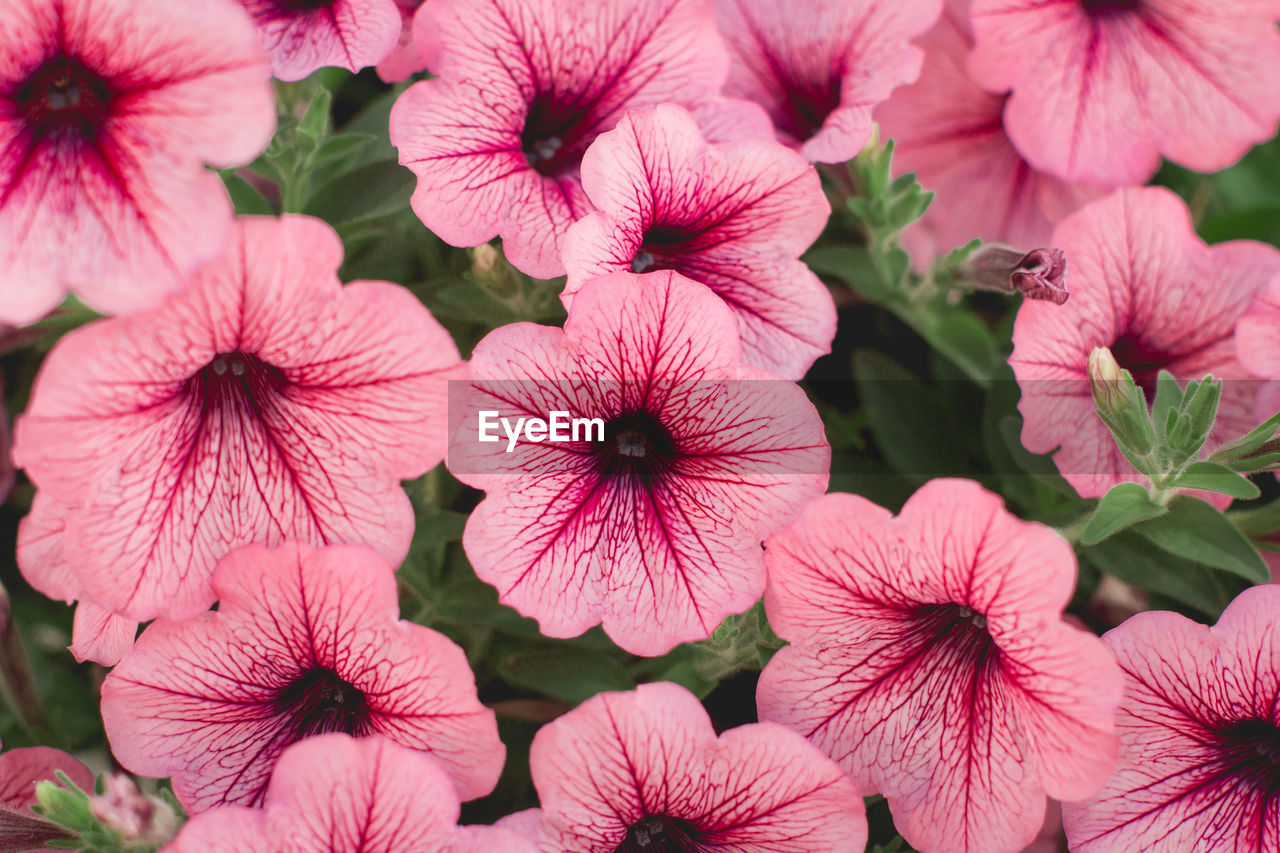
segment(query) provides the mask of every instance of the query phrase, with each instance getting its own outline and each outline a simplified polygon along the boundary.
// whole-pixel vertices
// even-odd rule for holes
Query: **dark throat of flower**
[[[605,423],[604,441],[596,445],[597,469],[602,476],[612,480],[630,480],[642,485],[657,484],[670,473],[678,455],[675,443],[670,433],[654,415],[644,411],[620,414]]]
[[[1080,0],[1081,7],[1089,17],[1095,20],[1125,15],[1139,10],[1143,4],[1143,0]]]
[[[302,672],[280,690],[275,699],[274,708],[278,716],[287,721],[284,733],[287,742],[291,743],[313,735],[340,732],[355,736],[367,735],[370,730],[370,711],[367,699],[363,692],[329,669],[317,666]]]
[[[187,392],[196,397],[205,411],[233,409],[256,413],[288,382],[279,369],[263,361],[255,355],[237,351],[218,354],[204,367],[188,380]]]
[[[1217,729],[1215,737],[1222,762],[1222,771],[1229,777],[1222,781],[1232,786],[1243,785],[1269,800],[1280,799],[1280,727],[1268,720],[1251,719],[1229,723]]]
[[[628,828],[626,839],[613,853],[699,853],[702,849],[698,842],[699,834],[694,826],[688,822],[661,815],[647,815]]]
[[[780,129],[797,141],[802,142],[814,136],[822,127],[830,115],[839,106],[842,92],[842,75],[834,70],[830,77],[824,80],[792,81],[785,84],[788,99],[779,115],[773,116]]]
[[[915,608],[912,632],[921,651],[928,649],[942,652],[950,664],[962,666],[977,678],[985,674],[988,667],[998,666],[1002,655],[988,631],[986,616],[972,608],[955,602],[941,604],[923,605]]]
[[[631,262],[631,271],[638,274],[667,269],[679,271],[678,256],[688,251],[688,242],[691,236],[683,230],[672,226],[656,225],[646,230],[641,246],[637,250]]]
[[[60,55],[49,58],[11,92],[9,96],[32,139],[38,142],[50,141],[75,143],[96,141],[110,114],[115,95],[108,80],[74,57]]]
[[[1127,332],[1114,341],[1110,348],[1117,363],[1121,368],[1129,371],[1138,387],[1142,389],[1149,405],[1154,401],[1157,380],[1160,369],[1167,369],[1174,358],[1168,354],[1151,347],[1132,332]]]
[[[594,130],[589,118],[590,108],[575,104],[561,104],[554,94],[539,93],[531,104],[521,136],[521,146],[529,166],[540,175],[553,178],[574,172],[580,165],[582,155],[594,136]]]

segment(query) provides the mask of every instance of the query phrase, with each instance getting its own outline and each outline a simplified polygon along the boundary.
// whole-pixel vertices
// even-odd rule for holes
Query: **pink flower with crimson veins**
[[[458,826],[459,801],[450,779],[430,757],[378,736],[356,740],[339,732],[312,737],[287,749],[276,763],[262,809],[228,805],[196,815],[165,850],[169,853],[494,853],[535,853],[531,843],[514,832],[488,826]]]
[[[16,421],[14,456],[43,494],[60,506],[25,521],[18,563],[34,584],[64,598],[78,597],[131,621],[192,616],[214,603],[210,578],[215,562],[238,545],[294,539],[317,544],[344,542],[368,544],[395,566],[406,555],[413,528],[413,511],[399,481],[419,476],[442,459],[446,443],[446,379],[463,375],[464,367],[448,334],[409,291],[386,282],[356,282],[343,288],[336,275],[343,251],[335,231],[318,219],[239,219],[228,252],[193,278],[187,291],[148,313],[92,323],[65,336],[44,361],[26,413]]]
[[[1258,391],[1255,408],[1255,418],[1259,421],[1265,420],[1280,410],[1280,383],[1273,380],[1280,380],[1280,274],[1276,274],[1264,290],[1259,291],[1250,305],[1237,321],[1235,334],[1236,352],[1238,360],[1250,374],[1268,380]]]
[[[938,18],[943,0],[716,0],[718,23],[731,48],[733,61],[725,93],[762,104],[773,120],[779,139],[796,148],[810,162],[841,163],[854,157],[871,138],[873,107],[887,99],[896,87],[914,81],[920,73],[922,53],[908,42],[929,29]]]
[[[1280,587],[1265,585],[1246,590],[1229,605],[1214,627],[1205,627],[1173,612],[1140,612],[1102,638],[1115,654],[1126,679],[1118,720],[1120,751],[1118,768],[1102,790],[1084,801],[1064,804],[1064,826],[1072,850],[1087,853],[1211,851],[1274,851],[1280,849],[1280,803],[1274,795],[1280,782],[1280,642],[1274,616],[1280,606]]]
[[[919,80],[896,90],[873,113],[883,136],[895,141],[893,164],[897,173],[916,173],[920,183],[937,194],[919,223],[907,229],[902,240],[917,265],[926,266],[937,256],[974,239],[1007,243],[1025,249],[1048,244],[1055,222],[1104,194],[1103,190],[1083,184],[1069,185],[1030,166],[1009,140],[1002,121],[1007,95],[992,95],[967,77],[966,60],[972,45],[965,0],[950,0],[933,30],[915,42],[926,53]]]
[[[829,351],[836,327],[835,305],[824,284],[797,258],[818,238],[831,212],[816,171],[797,155],[773,141],[758,138],[715,145],[706,143],[693,116],[676,105],[662,105],[653,110],[629,112],[614,130],[600,135],[582,158],[582,185],[597,210],[570,226],[562,245],[568,278],[562,299],[571,309],[573,297],[588,281],[613,271],[669,269],[711,287],[728,305],[737,319],[745,362],[789,378],[800,378],[817,357]]]
[[[476,246],[501,234],[508,259],[519,269],[538,278],[564,274],[558,244],[568,226],[592,209],[579,181],[579,161],[597,135],[614,127],[626,111],[668,102],[691,108],[712,127],[749,136],[759,132],[757,112],[717,98],[727,73],[728,55],[716,29],[710,0],[605,0],[586,4],[575,0],[430,0],[415,16],[414,39],[436,79],[417,83],[400,97],[391,115],[390,133],[401,159],[419,178],[411,204],[426,226],[451,245]]]
[[[402,28],[399,40],[394,50],[377,67],[378,76],[385,82],[391,83],[403,81],[413,74],[425,70],[426,64],[413,39],[413,18],[418,8],[423,4],[424,0],[395,0],[402,19]]]
[[[232,217],[231,202],[219,178],[203,166],[232,167],[251,161],[268,143],[276,123],[267,63],[241,10],[229,0],[186,0],[178,4],[121,0],[0,0],[0,282],[0,321],[20,325],[40,319],[72,291],[89,306],[103,312],[130,312],[153,306],[224,248]]]
[[[401,15],[396,0],[238,0],[257,24],[263,48],[270,54],[273,74],[283,81],[299,81],[322,67],[339,66],[354,71],[383,62],[396,47],[401,30]]]
[[[641,276],[623,272],[599,278],[578,292],[564,330],[522,323],[501,327],[476,345],[472,360],[473,391],[459,420],[447,463],[455,477],[488,493],[468,519],[462,544],[479,578],[497,587],[502,601],[538,621],[544,635],[572,637],[599,623],[622,648],[639,655],[660,655],[682,642],[707,638],[726,616],[746,610],[761,594],[765,581],[760,542],[825,490],[831,454],[817,413],[799,386],[742,364],[736,321],[726,304],[709,289],[668,270]],[[487,409],[511,421],[561,411],[600,420],[604,434],[561,443],[522,441],[506,447],[479,442],[479,413]]]
[[[897,517],[862,497],[834,492],[809,505],[795,524],[765,543],[769,582],[765,602],[771,626],[791,644],[779,651],[762,672],[757,695],[760,719],[780,722],[802,733],[851,775],[861,795],[884,793],[902,837],[923,853],[1015,853],[1033,842],[1042,825],[1047,795],[1064,801],[1095,794],[1115,767],[1114,715],[1121,693],[1121,672],[1098,638],[1063,621],[1062,614],[1075,586],[1075,561],[1070,546],[1048,527],[1019,520],[1005,510],[999,497],[966,480],[935,479],[913,494]]]
[[[118,614],[84,598],[83,588],[65,556],[64,544],[67,531],[67,520],[71,507],[56,500],[43,490],[34,496],[31,512],[19,525],[17,541],[17,556],[19,567],[27,580],[35,589],[50,598],[62,600],[69,604],[79,600],[74,616],[70,650],[78,662],[89,660],[108,666],[114,666],[131,648],[137,631],[138,621]]]
[[[1143,479],[1124,456],[1097,413],[1087,376],[1088,357],[1096,346],[1111,349],[1120,367],[1129,370],[1150,399],[1159,370],[1166,369],[1183,382],[1210,374],[1225,381],[1218,421],[1209,444],[1243,434],[1255,425],[1253,407],[1256,385],[1236,358],[1235,327],[1239,318],[1271,277],[1280,271],[1280,250],[1254,241],[1240,240],[1208,246],[1195,235],[1186,206],[1167,189],[1137,188],[1116,192],[1061,221],[1050,242],[1069,258],[1071,298],[1064,306],[1028,301],[1020,305],[1013,333],[1014,352],[1009,360],[1021,389],[1022,443],[1035,454],[1053,452],[1058,471],[1084,497],[1101,497],[1114,484]],[[1224,497],[1205,495],[1206,499],[1223,506]]]
[[[716,735],[706,711],[691,693],[678,685],[660,682],[641,685],[632,692],[601,693],[539,730],[530,749],[530,767],[542,808],[502,824],[527,831],[534,830],[542,853],[646,853],[662,851],[732,851],[740,853],[862,853],[868,834],[863,804],[849,778],[831,761],[790,730],[772,723],[748,724]]]
[[[357,737],[381,735],[407,747],[432,754],[466,800],[485,795],[494,788],[505,756],[493,713],[478,702],[473,676],[462,650],[438,632],[398,619],[397,589],[392,566],[363,546],[312,547],[290,542],[274,549],[255,544],[235,551],[220,562],[212,579],[220,608],[180,622],[157,620],[142,633],[133,649],[106,678],[102,690],[102,718],[113,752],[123,765],[137,774],[173,778],[173,789],[190,812],[227,804],[260,805],[266,795],[271,768],[287,746],[313,735],[339,731]]]
[[[1246,0],[1209,4],[1170,0],[974,0],[970,10],[975,46],[968,66],[973,79],[992,93],[1012,92],[1005,110],[1005,127],[1015,147],[1037,169],[1071,183],[1085,182],[1109,188],[1143,183],[1156,171],[1162,155],[1195,171],[1215,171],[1235,162],[1253,145],[1274,136],[1280,113],[1280,90],[1271,83],[1280,73],[1280,7],[1272,0]]]

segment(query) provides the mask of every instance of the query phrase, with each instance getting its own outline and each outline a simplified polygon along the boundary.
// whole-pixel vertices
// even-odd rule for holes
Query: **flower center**
[[[952,602],[943,604],[925,605],[917,608],[912,631],[921,650],[937,648],[954,662],[962,663],[976,674],[981,674],[982,670],[1000,661],[1000,652],[989,633],[986,615],[967,606]]]
[[[38,140],[50,139],[94,140],[109,115],[113,93],[108,81],[76,59],[66,56],[58,56],[45,62],[13,91],[12,98],[29,131]]]
[[[661,815],[651,815],[644,817],[628,828],[627,836],[614,853],[697,853],[701,849],[697,840],[697,832],[692,825],[684,821]]]
[[[692,248],[689,243],[691,235],[677,227],[659,225],[650,228],[645,233],[642,244],[631,261],[631,268],[634,273],[643,273],[663,269],[678,269],[676,256],[686,253]]]
[[[606,423],[604,441],[598,446],[597,455],[599,471],[606,477],[635,477],[646,483],[663,477],[669,470],[677,455],[671,435],[659,421],[647,412],[635,412],[617,416]]]
[[[366,734],[369,730],[370,716],[367,700],[362,692],[327,668],[316,667],[302,673],[279,692],[274,703],[276,712],[289,720],[287,731],[291,743],[313,735],[336,732],[359,736]]]
[[[832,112],[840,105],[842,82],[840,75],[834,73],[830,78],[823,80],[800,81],[796,80],[789,81],[786,85],[787,100],[779,114],[774,117],[780,129],[798,141],[807,140],[818,132]]]
[[[1132,375],[1136,384],[1142,389],[1149,405],[1154,399],[1157,378],[1159,371],[1166,368],[1174,359],[1167,354],[1151,347],[1131,333],[1127,333],[1116,340],[1110,347],[1113,355],[1120,367],[1129,371]]]
[[[1142,5],[1142,0],[1080,0],[1082,8],[1089,17],[1095,19],[1114,17],[1131,13],[1139,9]]]
[[[532,102],[521,136],[522,149],[529,166],[543,176],[554,177],[573,170],[579,165],[585,147],[584,140],[590,141],[583,127],[587,110],[576,107],[557,104],[553,95],[538,94]]]
[[[280,370],[264,362],[255,355],[238,351],[217,354],[206,366],[189,380],[189,390],[202,398],[206,406],[222,404],[238,405],[247,404],[256,409],[266,395],[275,392],[287,382]]]
[[[1227,770],[1237,778],[1272,797],[1280,794],[1280,727],[1267,720],[1244,720],[1229,724],[1218,732],[1221,753]]]

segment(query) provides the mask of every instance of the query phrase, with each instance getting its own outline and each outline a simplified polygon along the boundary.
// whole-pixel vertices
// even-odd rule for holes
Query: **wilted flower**
[[[1017,150],[1036,168],[1067,181],[1114,187],[1144,183],[1156,170],[1162,155],[1195,171],[1213,171],[1232,164],[1254,144],[1274,136],[1280,113],[1280,88],[1272,84],[1280,73],[1280,7],[1266,0],[1225,3],[1189,3],[1178,0],[1080,0],[1076,2],[1029,3],[1024,0],[974,0],[970,9],[975,46],[968,68],[976,81],[993,93],[1012,92],[1005,110],[1005,127]]]
[[[1057,305],[1065,303],[1069,297],[1067,286],[1067,260],[1063,251],[1054,248],[1038,249],[1025,253],[997,243],[983,245],[974,252],[957,271],[957,276],[961,281],[977,288],[1009,293],[1021,292],[1027,299],[1045,301]]]
[[[1223,613],[1215,627],[1205,627],[1173,612],[1140,612],[1102,638],[1116,655],[1126,680],[1117,723],[1120,741],[1119,766],[1102,791],[1081,802],[1064,804],[1064,824],[1071,850],[1080,853],[1181,853],[1185,851],[1272,851],[1280,848],[1280,803],[1274,795],[1280,784],[1280,642],[1275,615],[1280,605],[1280,586],[1266,585],[1245,590]]]
[[[404,164],[419,176],[412,207],[428,228],[452,245],[475,246],[501,234],[509,262],[531,276],[548,277],[564,274],[558,243],[570,224],[592,210],[579,181],[579,160],[597,135],[614,127],[626,111],[669,102],[695,109],[712,107],[708,121],[723,122],[714,103],[727,73],[728,55],[716,29],[710,0],[435,0],[431,0],[415,15],[414,40],[437,79],[417,83],[401,96],[392,112],[390,134]]]
[[[383,62],[394,49],[401,32],[401,14],[396,0],[239,0],[258,25],[262,45],[269,52],[274,75],[284,81],[301,80],[323,66],[339,66],[354,71]]]
[[[1046,245],[1055,223],[1087,202],[1102,195],[1104,191],[1083,184],[1069,185],[1030,166],[1009,141],[1002,121],[1007,96],[988,93],[967,77],[966,62],[972,43],[967,16],[968,0],[950,0],[935,28],[915,42],[926,54],[918,81],[898,89],[873,113],[884,137],[895,140],[893,163],[896,173],[915,173],[923,185],[937,194],[920,222],[903,233],[903,244],[917,264],[925,267],[934,257],[975,238],[1021,246]]]
[[[479,578],[496,586],[503,602],[538,620],[544,635],[572,637],[599,623],[617,644],[637,655],[661,655],[680,642],[707,638],[726,616],[746,610],[764,589],[761,542],[825,489],[831,456],[818,414],[797,385],[742,364],[736,319],[713,291],[668,270],[644,275],[620,272],[597,279],[577,293],[564,330],[523,323],[498,328],[476,346],[471,364],[474,388],[448,456],[452,474],[488,494],[468,519],[462,544]],[[561,411],[599,420],[603,434],[560,443],[525,440],[502,445],[478,443],[478,413],[485,410],[509,419]]]
[[[1030,301],[1020,304],[1013,332],[1014,352],[1009,360],[1021,389],[1022,443],[1034,453],[1051,453],[1062,476],[1084,497],[1100,497],[1116,483],[1142,480],[1098,417],[1086,372],[1090,354],[1098,347],[1109,347],[1120,367],[1127,369],[1149,396],[1161,368],[1183,381],[1201,380],[1207,373],[1225,381],[1214,442],[1246,433],[1253,425],[1254,383],[1238,381],[1250,376],[1235,359],[1235,324],[1253,298],[1280,269],[1280,251],[1262,243],[1240,240],[1208,246],[1194,234],[1186,205],[1167,189],[1139,188],[1116,192],[1061,221],[1051,240],[1071,261],[1071,300],[1062,306]]]
[[[822,231],[830,211],[816,171],[795,154],[772,140],[754,139],[714,145],[706,143],[692,115],[677,106],[665,105],[652,110],[628,113],[615,129],[599,136],[583,158],[582,185],[597,210],[571,226],[563,242],[568,279],[562,298],[570,308],[574,294],[589,281],[608,272],[671,269],[711,287],[733,310],[742,337],[743,361],[789,378],[800,378],[817,357],[829,351],[836,325],[835,307],[827,289],[799,258]]]
[[[530,750],[530,770],[543,808],[502,825],[525,830],[539,840],[542,853],[646,853],[723,850],[762,853],[863,853],[868,838],[863,805],[852,784],[836,765],[793,732],[772,723],[749,724],[716,735],[706,712],[691,692],[673,683],[650,683],[626,693],[600,693],[538,731]]]
[[[57,306],[69,289],[96,311],[127,312],[154,306],[224,247],[232,216],[231,202],[219,178],[203,166],[232,167],[251,161],[268,143],[275,121],[267,62],[241,9],[229,0],[142,2],[136,0],[0,0],[0,259],[0,321],[17,324],[33,322]]]
[[[761,719],[782,722],[806,736],[851,775],[861,794],[884,793],[902,836],[921,853],[1016,853],[1031,843],[1042,825],[1047,795],[1064,801],[1096,793],[1115,766],[1114,713],[1122,691],[1119,669],[1098,638],[1063,621],[1062,613],[1076,582],[1075,560],[1070,546],[1050,528],[1020,520],[1006,511],[998,497],[969,481],[935,479],[914,493],[897,517],[861,497],[833,492],[810,505],[794,525],[766,542],[769,585],[765,600],[770,623],[789,644],[776,654],[761,675],[757,697]]]
[[[419,476],[442,459],[446,443],[446,377],[461,375],[462,365],[450,336],[408,290],[383,282],[339,283],[342,244],[329,225],[304,217],[239,219],[229,251],[190,281],[189,289],[150,313],[96,322],[66,335],[45,360],[26,412],[16,423],[14,457],[40,489],[59,505],[26,521],[20,538],[19,565],[32,582],[57,598],[82,598],[131,621],[191,616],[214,602],[209,577],[217,560],[238,545],[296,539],[313,543],[350,542],[369,544],[394,565],[405,557],[413,530],[413,512],[399,481]],[[53,559],[65,570],[42,564]]]
[[[725,93],[761,103],[772,118],[780,139],[794,147],[809,161],[840,163],[853,158],[871,137],[873,107],[888,98],[895,87],[915,80],[920,72],[922,52],[908,42],[930,28],[939,15],[942,0],[845,0],[817,3],[812,0],[716,0],[718,22],[732,50],[733,62]]]
[[[466,800],[489,793],[498,779],[506,750],[498,739],[494,713],[480,704],[465,653],[444,636],[428,628],[398,620],[397,589],[392,568],[368,548],[353,546],[312,547],[292,543],[273,549],[255,544],[235,551],[220,562],[212,578],[220,609],[178,622],[158,620],[144,630],[133,649],[106,678],[102,688],[102,718],[112,749],[121,764],[136,773],[173,779],[173,790],[191,812],[225,804],[261,805],[273,764],[289,745],[313,735],[339,731],[356,736],[380,735],[435,756]]]
[[[378,736],[358,740],[336,732],[311,738],[286,749],[274,767],[262,809],[228,805],[202,813],[189,821],[165,853],[496,853],[535,853],[532,844],[515,832],[487,826],[456,826],[460,810],[458,796],[447,774],[428,756]]]

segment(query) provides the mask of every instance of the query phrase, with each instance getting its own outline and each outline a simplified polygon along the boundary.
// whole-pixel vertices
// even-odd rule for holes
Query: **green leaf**
[[[328,134],[329,121],[333,98],[331,93],[327,88],[319,87],[311,100],[305,113],[299,123],[297,129],[298,134],[316,144]]]
[[[579,647],[558,645],[554,648],[529,650],[508,655],[498,661],[498,672],[506,682],[573,704],[577,704],[602,691],[628,690],[636,685],[621,663],[608,655]]]
[[[361,134],[340,134],[324,140],[308,160],[307,166],[309,170],[315,171],[338,164],[354,156],[373,141],[374,137]]]
[[[407,207],[414,187],[414,174],[396,163],[383,161],[368,164],[339,176],[319,189],[305,206],[304,212],[335,224],[376,218],[389,215]]]
[[[1183,390],[1173,375],[1168,370],[1161,370],[1158,374],[1156,386],[1156,394],[1151,411],[1151,419],[1161,437],[1167,437],[1169,430],[1176,421],[1176,413],[1183,399]]]
[[[805,255],[804,260],[812,270],[818,274],[836,278],[848,285],[858,294],[871,301],[881,304],[886,304],[902,296],[887,286],[884,277],[868,251],[864,247],[836,246],[817,249]]]
[[[1098,545],[1082,549],[1081,557],[1102,572],[1130,585],[1166,596],[1215,619],[1233,598],[1236,590],[1225,577],[1204,566],[1155,549],[1131,529],[1118,533]]]
[[[1174,498],[1169,504],[1167,513],[1137,525],[1133,528],[1135,532],[1164,550],[1178,556],[1230,572],[1258,584],[1269,581],[1269,571],[1257,550],[1243,533],[1224,515],[1206,502],[1183,494]]]
[[[940,476],[967,476],[977,469],[961,441],[964,432],[951,413],[938,403],[937,394],[911,373],[883,354],[868,350],[858,350],[854,355],[853,366],[859,397],[868,419],[868,425],[877,446],[891,466],[899,472],[919,480]]]
[[[1116,485],[1104,495],[1088,522],[1082,535],[1081,542],[1085,545],[1095,545],[1125,528],[1166,513],[1166,508],[1152,502],[1146,489],[1139,484],[1130,482]]]
[[[1206,490],[1242,499],[1253,499],[1260,496],[1261,491],[1252,481],[1227,467],[1212,462],[1200,461],[1191,464],[1177,479],[1172,485],[1178,488]]]
[[[1272,438],[1280,426],[1280,412],[1277,412],[1258,426],[1242,437],[1225,443],[1219,446],[1210,457],[1211,461],[1227,463],[1231,463],[1255,451]]]
[[[255,188],[246,180],[233,172],[229,171],[221,174],[222,179],[227,188],[237,215],[273,215],[275,212],[271,203]]]
[[[969,378],[984,388],[988,387],[1004,361],[999,352],[994,336],[991,331],[969,312],[962,309],[950,307],[942,314],[911,324],[932,347],[947,358]]]

